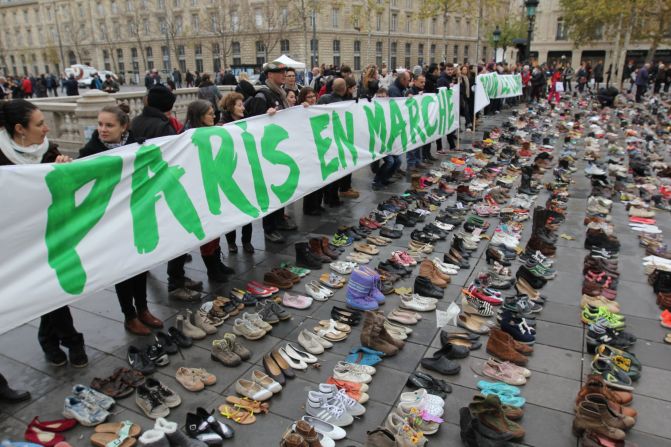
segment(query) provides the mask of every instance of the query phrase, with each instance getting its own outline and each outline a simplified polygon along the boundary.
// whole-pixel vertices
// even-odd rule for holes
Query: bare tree
[[[143,29],[143,20],[148,18],[148,11],[143,9],[143,2],[139,0],[130,0],[127,4],[130,10],[126,10],[126,21],[128,25],[128,31],[130,36],[137,44],[142,58],[143,66],[143,71],[147,71],[147,63],[144,50]]]
[[[280,40],[284,39],[292,21],[290,16],[288,2],[285,1],[263,0],[263,2],[257,3],[255,8],[249,10],[249,15],[250,29],[252,29],[257,42],[261,42],[263,46],[265,60],[268,61],[268,57],[277,45]]]
[[[191,31],[190,27],[184,23],[184,18],[182,14],[174,10],[173,6],[173,2],[166,1],[162,13],[158,18],[159,28],[159,32],[166,37],[168,48],[172,50],[175,56],[175,61],[179,62],[179,47],[184,41],[185,37],[189,35]]]
[[[240,25],[240,14],[239,10],[233,9],[231,0],[214,0],[213,4],[204,11],[204,22],[209,22],[209,34],[215,38],[209,43],[212,54],[218,53],[223,69],[228,68],[228,58],[232,51],[232,44],[234,39],[235,33],[239,31]]]
[[[83,48],[88,46],[88,41],[90,41],[90,31],[85,22],[86,21],[76,20],[72,9],[75,5],[74,3],[64,2],[59,5],[59,9],[56,13],[56,19],[61,21],[61,23],[65,22],[63,29],[65,35],[61,36],[64,42],[74,48],[78,63],[83,63],[84,59],[82,56],[83,52]],[[59,18],[59,12],[62,12],[62,18]]]
[[[379,3],[375,0],[363,0],[363,4],[353,4],[351,10],[350,19],[354,29],[360,32],[365,31],[367,34],[367,40],[365,61],[370,61],[371,59],[370,50],[371,52],[373,25],[373,18],[385,11],[384,5]]]

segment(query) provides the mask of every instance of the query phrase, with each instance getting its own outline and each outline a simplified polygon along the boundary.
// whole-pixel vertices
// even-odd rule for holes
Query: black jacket
[[[265,86],[263,88],[256,92],[255,96],[251,97],[245,102],[246,116],[251,117],[266,114],[268,109],[273,108],[280,110],[285,108],[279,95]]]
[[[91,138],[84,147],[80,149],[78,158],[81,158],[100,153],[108,150],[99,137],[98,130],[95,130],[92,135]],[[127,139],[126,144],[130,144],[138,142],[134,137],[133,133],[130,131]]]
[[[245,80],[241,80],[238,84],[235,89],[236,92],[242,94],[245,100],[250,97],[255,95],[256,91],[256,90],[253,85],[249,82]]]
[[[404,87],[400,84],[400,79],[398,78],[389,86],[388,91],[388,96],[391,97],[401,97],[405,96],[405,91]]]
[[[66,95],[69,96],[77,96],[79,95],[78,86],[78,82],[74,78],[70,78],[65,81],[64,82],[63,84],[66,90]]]
[[[345,101],[347,99],[334,93],[329,93],[321,96],[318,101],[317,104],[322,105],[329,104],[337,102]]]
[[[130,129],[136,139],[145,139],[143,140],[164,136],[175,135],[176,131],[172,126],[167,116],[162,112],[154,107],[146,106],[143,110],[141,115],[136,116],[131,122]]]

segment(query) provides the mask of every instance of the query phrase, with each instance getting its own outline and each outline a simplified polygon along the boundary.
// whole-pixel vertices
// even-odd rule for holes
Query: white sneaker
[[[350,415],[355,416],[362,416],[366,411],[365,407],[347,395],[345,390],[338,389],[335,385],[329,384],[319,384],[319,394],[326,398],[327,402],[341,404]]]
[[[309,391],[305,407],[305,410],[308,415],[313,416],[325,422],[341,427],[350,425],[353,421],[353,416],[347,412],[343,404],[338,401],[334,400],[330,402],[325,399],[321,393]]]
[[[439,397],[429,393],[424,389],[419,389],[413,392],[406,392],[401,394],[399,402],[409,404],[418,408],[426,411],[433,416],[440,417],[444,414],[444,409],[445,401]]]
[[[309,332],[304,330],[299,333],[297,340],[301,347],[311,354],[316,355],[322,354],[324,351],[324,346],[316,340],[315,340],[310,336],[305,334],[309,334]]]
[[[351,382],[369,384],[372,380],[372,376],[368,374],[355,371],[351,370],[347,368],[343,368],[336,365],[333,371],[333,377],[338,380],[350,381]]]
[[[340,361],[335,365],[341,368],[350,370],[370,375],[372,376],[376,373],[376,369],[372,366],[364,365],[342,361]]]
[[[435,267],[441,272],[445,274],[452,275],[456,275],[458,274],[458,270],[456,270],[450,267],[446,264],[442,262],[439,258],[435,257],[432,261]]]
[[[425,302],[419,300],[415,298],[416,294],[410,295],[405,295],[401,297],[400,307],[406,309],[423,312],[427,312],[432,311],[436,309],[436,304],[432,304]]]

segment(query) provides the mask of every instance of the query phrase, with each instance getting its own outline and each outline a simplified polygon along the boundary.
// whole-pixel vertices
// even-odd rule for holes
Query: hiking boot
[[[323,252],[323,248],[322,241],[316,238],[311,238],[308,243],[310,252],[314,257],[318,259],[323,263],[330,263],[332,260],[332,258]]]
[[[487,352],[503,361],[509,361],[517,365],[522,366],[526,365],[528,361],[527,357],[515,350],[510,342],[513,338],[507,339],[503,335],[499,336],[494,335],[502,332],[494,329],[493,329],[490,332],[490,336],[487,343],[486,350]],[[501,333],[507,335],[509,334]]]
[[[167,417],[170,412],[169,408],[161,398],[159,394],[151,390],[144,385],[140,385],[136,390],[136,396],[135,401],[138,406],[145,414],[149,419],[156,419],[160,417]]]
[[[469,409],[473,415],[477,418],[482,425],[500,434],[508,433],[515,439],[521,439],[525,434],[524,429],[518,424],[506,418],[505,414],[498,396],[491,394],[486,397],[483,401],[469,403]]]
[[[213,360],[221,362],[224,366],[234,367],[239,365],[242,363],[242,359],[237,354],[233,352],[232,347],[230,341],[225,338],[218,340],[213,340],[212,344],[211,353],[211,357]]]
[[[237,341],[236,335],[231,333],[224,334],[224,339],[227,340],[230,349],[244,361],[251,359],[251,353],[248,348],[247,348]]]

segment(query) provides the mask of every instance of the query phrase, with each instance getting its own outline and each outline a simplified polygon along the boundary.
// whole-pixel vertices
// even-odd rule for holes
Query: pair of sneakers
[[[319,387],[317,391],[309,391],[307,401],[305,406],[307,414],[339,427],[348,426],[353,422],[354,418],[363,415],[366,411],[364,407],[355,400],[348,396],[345,390],[340,390],[336,385],[323,383]]]

